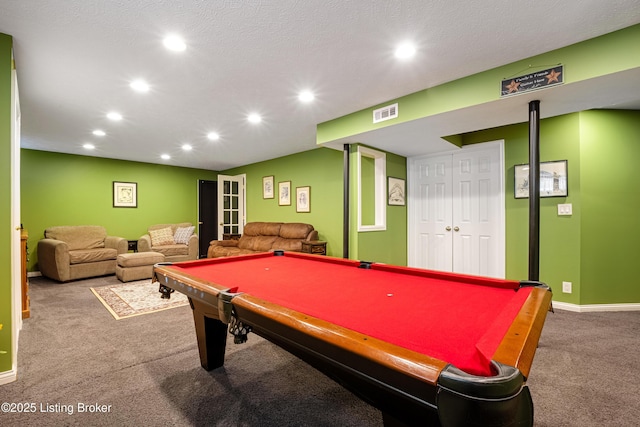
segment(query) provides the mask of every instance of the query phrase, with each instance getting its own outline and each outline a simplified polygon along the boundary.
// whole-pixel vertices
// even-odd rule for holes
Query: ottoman
[[[156,252],[136,252],[134,253],[125,253],[117,256],[116,275],[120,281],[125,282],[150,278],[152,277],[154,264],[166,261],[163,254]]]

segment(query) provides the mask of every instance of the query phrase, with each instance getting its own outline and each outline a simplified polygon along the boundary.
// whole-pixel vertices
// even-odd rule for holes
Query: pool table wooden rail
[[[493,356],[493,360],[497,361],[506,365],[515,367],[522,373],[525,378],[528,378],[537,346],[541,335],[546,316],[551,306],[552,294],[549,287],[535,287],[523,305],[516,318],[512,323]]]

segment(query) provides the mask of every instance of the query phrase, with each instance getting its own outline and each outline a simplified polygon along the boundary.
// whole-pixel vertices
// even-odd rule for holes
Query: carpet
[[[143,280],[106,286],[94,288],[90,288],[93,293],[102,303],[117,321],[118,320],[168,309],[183,306],[188,304],[188,298],[183,294],[176,292],[172,294],[170,299],[162,299],[159,290],[159,283],[151,283],[151,279]]]

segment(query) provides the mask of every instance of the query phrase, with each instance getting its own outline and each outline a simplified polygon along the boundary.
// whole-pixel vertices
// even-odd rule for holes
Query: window
[[[357,154],[358,203],[358,231],[361,232],[386,230],[386,200],[385,191],[386,169],[386,154],[382,152],[358,145]]]

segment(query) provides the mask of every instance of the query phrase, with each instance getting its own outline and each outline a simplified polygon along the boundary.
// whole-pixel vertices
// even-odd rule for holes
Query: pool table
[[[275,251],[250,255],[154,265],[154,279],[159,282],[162,298],[169,298],[174,290],[187,295],[193,312],[201,364],[207,371],[223,366],[227,335],[232,334],[236,343],[244,342],[252,331],[302,359],[382,411],[385,425],[500,426],[533,425],[533,403],[526,381],[551,300],[550,288],[539,282],[522,282],[441,272],[293,252]]]

